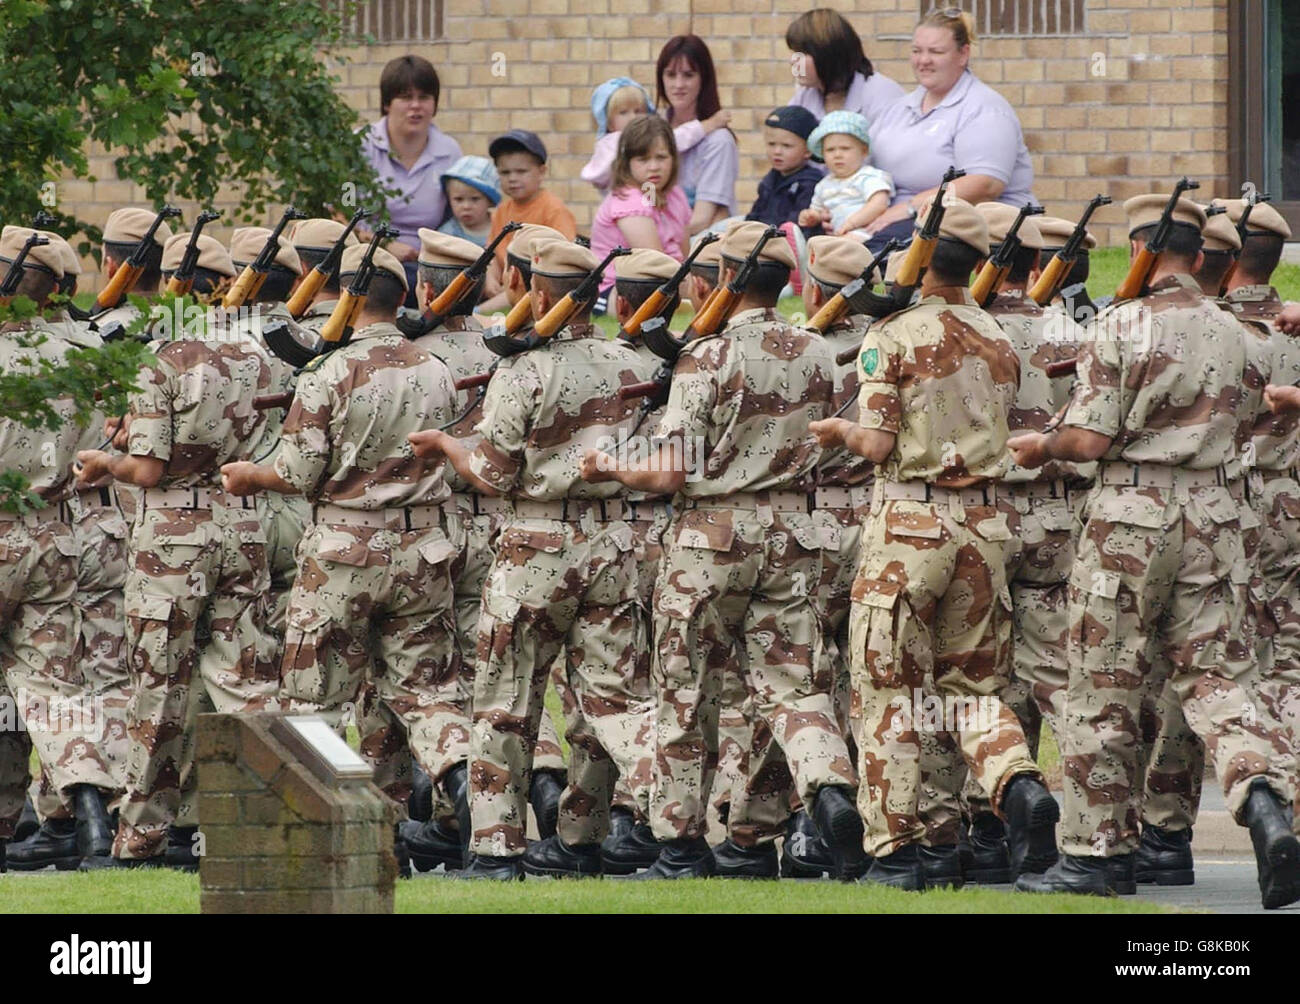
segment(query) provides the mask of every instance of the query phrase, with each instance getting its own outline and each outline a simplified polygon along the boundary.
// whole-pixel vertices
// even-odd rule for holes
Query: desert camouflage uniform
[[[1241,630],[1249,572],[1242,545],[1241,510],[1226,486],[1223,465],[1233,459],[1247,363],[1240,326],[1203,295],[1190,276],[1178,275],[1159,280],[1145,297],[1102,311],[1080,350],[1076,393],[1063,423],[1113,437],[1084,510],[1086,518],[1070,583],[1069,682],[1062,730],[1065,785],[1062,850],[1073,855],[1111,856],[1137,849],[1141,758],[1140,717],[1143,701],[1159,694],[1168,678],[1192,730],[1203,739],[1224,787],[1228,807],[1239,821],[1250,783],[1263,777],[1282,799],[1291,802],[1294,763],[1276,731],[1254,721],[1251,699],[1238,680],[1251,669],[1254,654]]]
[[[609,801],[618,775],[629,777],[635,799],[644,811],[646,778],[633,776],[648,734],[651,709],[648,649],[637,601],[635,553],[617,482],[591,484],[578,479],[578,466],[585,449],[606,447],[630,433],[638,403],[619,399],[618,386],[647,380],[650,374],[633,351],[586,323],[566,327],[537,349],[503,360],[489,386],[478,431],[482,438],[470,458],[475,474],[510,498],[514,506],[484,586],[474,689],[474,737],[470,782],[474,853],[511,857],[524,852],[525,801],[534,767],[534,751],[548,673],[558,654],[563,653],[570,698],[568,729],[570,752],[569,784],[561,800],[558,833],[567,846],[597,844],[607,832]]]
[[[452,569],[455,586],[455,609],[457,632],[463,657],[462,672],[467,694],[472,694],[482,589],[490,567],[496,540],[507,518],[508,501],[500,497],[482,495],[472,489],[450,465],[445,472],[464,533]],[[456,381],[487,372],[500,358],[482,343],[482,323],[474,316],[452,316],[434,330],[414,342],[446,363]],[[472,450],[479,440],[475,428],[482,417],[483,387],[473,387],[459,393],[455,416],[465,416],[447,430]],[[549,714],[542,714],[533,770],[549,770],[562,773],[566,770],[556,729]]]
[[[276,474],[299,490],[314,510],[298,549],[300,568],[289,600],[281,696],[293,709],[319,714],[341,731],[347,710],[354,711],[361,733],[361,753],[376,769],[376,783],[402,805],[410,793],[411,755],[436,783],[468,756],[469,727],[454,620],[451,568],[460,531],[454,513],[449,513],[445,463],[416,457],[406,437],[413,432],[441,425],[454,417],[456,394],[448,367],[408,341],[393,324],[379,323],[356,330],[348,343],[315,360],[301,371],[275,463]],[[362,707],[364,683],[375,687],[369,707]]]
[[[668,405],[656,438],[682,446],[688,478],[676,501],[655,592],[656,672],[659,694],[651,825],[659,841],[701,837],[718,749],[719,698],[728,672],[743,679],[757,718],[764,720],[784,753],[800,797],[809,805],[823,785],[852,788],[856,781],[849,753],[836,721],[829,688],[816,686],[824,641],[816,604],[824,536],[808,505],[820,453],[807,425],[830,414],[835,367],[827,342],[815,332],[792,329],[772,308],[738,311],[722,334],[692,341],[677,361]]]
[[[862,560],[854,585],[850,637],[862,705],[859,805],[866,827],[866,853],[880,856],[927,837],[918,812],[926,733],[958,732],[962,756],[992,804],[999,807],[1007,783],[1018,774],[1039,775],[1015,713],[999,699],[1010,678],[1012,600],[1006,582],[1007,555],[1013,546],[1005,515],[996,508],[994,483],[1009,467],[1007,416],[1014,406],[1019,375],[1018,356],[996,322],[975,306],[966,287],[945,287],[867,331],[859,358],[860,424],[897,435],[890,457],[878,468],[871,517],[863,531]],[[952,707],[955,713],[930,721],[930,707]],[[930,834],[931,841],[954,840],[956,833]]]
[[[81,430],[73,423],[71,401],[50,403],[63,422],[53,430],[30,428],[0,417],[0,465],[25,477],[45,505],[24,515],[0,512],[0,680],[4,681],[0,715],[0,835],[10,835],[22,805],[28,771],[27,757],[33,745],[52,788],[66,805],[66,791],[76,784],[91,784],[111,792],[116,786],[94,744],[105,723],[86,701],[88,686],[80,665],[81,613],[75,603],[79,547],[67,517],[66,499],[72,487],[72,466]],[[62,362],[68,344],[14,324],[0,329],[0,372],[13,373],[36,369],[37,359]],[[21,340],[43,338],[43,344],[24,348]]]
[[[250,341],[177,340],[162,346],[138,379],[141,390],[132,395],[128,454],[165,463],[158,487],[141,492],[141,509],[131,542],[124,600],[127,619],[126,643],[133,690],[127,716],[131,742],[127,773],[127,792],[113,854],[121,858],[148,858],[162,853],[169,824],[194,825],[193,743],[195,719],[200,710],[237,711],[275,694],[261,600],[268,584],[262,513],[252,501],[227,496],[216,487],[220,464],[250,458],[263,418],[252,406],[253,397],[267,392],[271,377],[267,355]]]
[[[299,326],[319,335],[321,329],[332,314],[339,300],[335,299],[315,302],[309,306],[304,314],[297,322]]]

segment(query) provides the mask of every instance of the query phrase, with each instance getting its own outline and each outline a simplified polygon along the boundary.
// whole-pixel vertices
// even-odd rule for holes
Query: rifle
[[[594,299],[598,291],[600,282],[606,268],[614,258],[630,254],[630,248],[620,246],[612,249],[593,271],[589,273],[575,289],[565,295],[541,318],[534,325],[534,334],[539,340],[549,338],[567,324],[571,316],[583,305]]]
[[[294,397],[294,392],[290,391],[277,394],[254,397],[253,406],[254,410],[266,410],[289,407]]]
[[[356,211],[323,260],[315,265],[312,270],[302,281],[286,305],[293,320],[299,320],[306,312],[315,296],[338,267],[348,237],[357,225],[368,213],[362,208]]]
[[[457,275],[448,285],[426,308],[423,314],[413,317],[409,314],[399,315],[397,325],[407,337],[413,339],[423,336],[443,323],[457,305],[483,277],[502,239],[522,227],[521,223],[510,221],[485,247],[477,259]]]
[[[1087,224],[1096,209],[1112,202],[1110,197],[1098,193],[1089,203],[1064,245],[1044,267],[1038,279],[1028,293],[1029,298],[1040,306],[1046,306],[1058,293],[1062,284],[1072,268],[1087,236]]]
[[[320,330],[321,337],[325,344],[322,353],[347,344],[352,334],[356,318],[364,308],[370,285],[375,273],[373,258],[381,240],[396,238],[401,232],[395,228],[381,223],[376,229],[347,289],[342,294],[332,313]]]
[[[1043,368],[1046,375],[1050,378],[1054,379],[1063,376],[1076,374],[1077,370],[1077,356],[1065,359],[1059,360],[1046,364]]]
[[[721,239],[721,234],[714,232],[703,235],[672,276],[658,287],[637,309],[622,330],[621,335],[629,340],[639,336],[643,324],[650,319],[660,315],[672,299],[699,253],[707,246]]]
[[[165,205],[157,215],[126,261],[119,267],[103,290],[98,295],[91,309],[91,314],[99,314],[119,306],[134,287],[143,273],[146,265],[148,254],[158,228],[166,219],[181,216],[180,208]]]
[[[1229,285],[1235,274],[1248,237],[1248,221],[1253,209],[1258,203],[1270,201],[1271,196],[1267,194],[1259,194],[1249,182],[1242,186],[1245,193],[1242,214],[1237,224],[1237,230],[1242,247],[1234,253],[1233,260],[1223,277],[1218,295],[1223,296],[1227,294]]]
[[[1182,194],[1186,191],[1198,189],[1200,183],[1183,176],[1178,182],[1156,226],[1155,233],[1134,259],[1127,274],[1115,293],[1115,301],[1130,299],[1140,296],[1156,266],[1172,232],[1173,222],[1173,213]]]
[[[940,228],[946,209],[944,202],[950,182],[965,176],[966,172],[951,166],[945,173],[933,200],[925,222],[911,243],[897,274],[894,288],[896,301],[898,291],[905,290],[909,297],[912,290],[917,286],[928,265],[939,237]]]
[[[851,299],[860,297],[865,294],[880,299],[889,299],[877,295],[871,290],[874,272],[886,263],[889,255],[903,246],[901,241],[891,239],[874,258],[860,276],[848,283],[835,293],[819,310],[808,323],[808,327],[823,333],[849,313],[852,308]]]
[[[50,243],[49,238],[34,232],[27,237],[23,246],[13,260],[0,285],[0,306],[8,306],[16,294],[24,273],[24,262],[33,247],[46,245]]]
[[[167,284],[166,291],[179,296],[188,294],[192,291],[195,271],[199,254],[198,247],[198,239],[202,229],[206,223],[220,218],[220,213],[209,209],[201,212],[197,218],[181,261]]]
[[[259,292],[279,251],[279,239],[286,225],[293,220],[306,219],[307,215],[290,206],[286,210],[254,261],[247,265],[223,298],[222,307],[227,310],[240,307]]]
[[[503,321],[497,321],[488,329],[483,332],[483,342],[491,351],[500,356],[509,356],[528,347],[525,343],[527,339],[514,337],[521,331],[528,326],[532,319],[531,308],[531,292],[529,291],[510,309]]]
[[[976,303],[982,307],[987,307],[995,297],[1010,271],[1016,255],[1024,244],[1017,234],[1027,216],[1043,214],[1044,206],[1028,204],[1021,207],[1015,220],[996,250],[985,263],[971,288],[971,293]]]

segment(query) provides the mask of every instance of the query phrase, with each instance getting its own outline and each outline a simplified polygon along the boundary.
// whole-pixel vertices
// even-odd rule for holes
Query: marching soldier
[[[1005,570],[1012,533],[998,508],[996,482],[1008,469],[1006,416],[1013,406],[1019,375],[1017,355],[998,325],[972,302],[968,287],[971,270],[989,251],[988,225],[973,206],[956,199],[947,208],[917,304],[868,329],[859,358],[859,422],[834,419],[812,425],[823,446],[843,445],[878,464],[871,518],[862,533],[863,560],[854,584],[850,632],[854,669],[862,695],[859,807],[866,825],[865,848],[874,858],[864,880],[915,890],[926,888],[926,871],[960,876],[957,843],[920,848],[927,832],[918,812],[922,733],[933,727],[914,713],[925,695],[927,674],[947,706],[961,702],[967,713],[939,723],[940,731],[959,732],[962,755],[996,811],[1007,822],[1012,867],[1020,871],[1044,870],[1056,856],[1053,828],[1059,812],[1030,753],[1016,715],[999,699],[1010,675],[1011,605]]]
[[[321,218],[311,218],[295,222],[290,239],[300,261],[300,273],[303,278],[326,258],[345,229],[345,225],[333,219]],[[299,326],[317,334],[331,315],[340,295],[339,271],[336,267],[317,292],[303,315],[298,321]],[[344,241],[345,248],[357,245],[359,241],[353,232]]]
[[[223,287],[236,277],[236,272],[229,253],[219,240],[207,234],[200,234],[195,245],[198,251],[191,295],[197,298],[211,298]],[[190,232],[174,234],[164,245],[160,266],[162,277],[169,280],[181,264],[191,238]]]
[[[109,216],[103,229],[102,264],[105,279],[110,280],[127,261],[158,215],[147,209],[130,207],[116,210]],[[165,220],[156,227],[143,271],[130,292],[143,297],[156,296],[159,291],[162,253],[167,242],[173,235]],[[141,315],[138,308],[125,299],[121,304],[95,315],[93,319],[100,330],[106,330],[116,322],[128,327]]]
[[[1168,677],[1190,728],[1205,741],[1235,819],[1251,828],[1264,907],[1272,908],[1300,899],[1300,847],[1282,810],[1293,800],[1294,759],[1276,756],[1275,731],[1248,720],[1251,701],[1239,682],[1254,660],[1239,632],[1248,575],[1241,538],[1240,509],[1227,488],[1224,465],[1234,458],[1237,415],[1246,368],[1245,344],[1237,323],[1201,294],[1192,276],[1200,265],[1204,210],[1184,197],[1172,208],[1169,243],[1149,274],[1146,294],[1103,311],[1079,354],[1078,386],[1058,431],[1023,434],[1010,443],[1019,464],[1032,469],[1051,459],[1102,460],[1097,486],[1089,497],[1069,591],[1069,677],[1063,733],[1066,783],[1063,856],[1045,875],[1020,877],[1018,890],[1107,893],[1129,872],[1138,843],[1139,751],[1138,721],[1144,693],[1159,693]],[[1142,252],[1161,218],[1166,197],[1151,194],[1126,201],[1133,253]]]

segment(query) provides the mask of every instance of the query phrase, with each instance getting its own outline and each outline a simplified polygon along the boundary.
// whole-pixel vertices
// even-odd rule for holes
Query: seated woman
[[[785,40],[792,53],[790,64],[798,86],[789,104],[806,108],[819,119],[830,111],[845,110],[862,114],[870,127],[879,113],[904,95],[904,89],[897,82],[874,69],[863,48],[861,38],[845,18],[833,9],[823,8],[810,11],[795,19],[787,28]]]

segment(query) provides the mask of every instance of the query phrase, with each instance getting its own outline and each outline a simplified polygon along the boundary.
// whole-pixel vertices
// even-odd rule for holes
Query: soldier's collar
[[[1148,286],[1148,292],[1151,293],[1179,288],[1189,289],[1201,293],[1201,287],[1189,273],[1173,273]]]
[[[1267,302],[1276,301],[1280,303],[1280,297],[1275,288],[1268,284],[1243,285],[1230,291],[1223,298],[1230,302]]]
[[[378,322],[355,330],[351,336],[351,342],[373,338],[396,336],[400,338],[405,338],[395,324],[388,322]]]
[[[327,317],[332,314],[338,300],[334,299],[315,302],[309,306],[303,317],[318,317],[323,316]]]
[[[555,341],[574,340],[598,335],[603,338],[603,334],[595,324],[590,322],[571,324],[566,325],[548,340]]]
[[[481,330],[481,326],[473,321],[471,315],[454,315],[447,318],[436,328],[431,333],[442,331],[455,332],[476,331]]]
[[[921,299],[920,303],[935,302],[942,302],[952,304],[959,304],[976,305],[968,286],[952,285],[936,287]]]
[[[749,323],[756,321],[782,320],[776,309],[772,307],[755,307],[734,313],[728,321],[728,327],[733,325]]]

